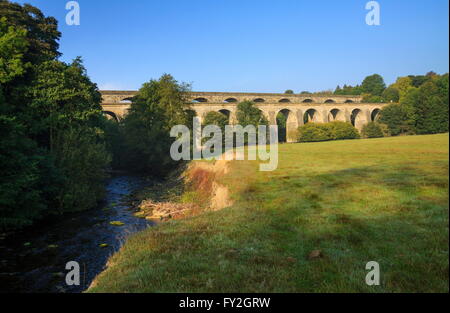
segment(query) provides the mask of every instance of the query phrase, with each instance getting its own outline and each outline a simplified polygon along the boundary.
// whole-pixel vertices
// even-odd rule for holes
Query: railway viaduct
[[[191,108],[201,120],[209,112],[214,111],[222,113],[228,116],[231,124],[236,123],[237,104],[246,100],[254,102],[267,118],[271,125],[277,125],[277,114],[284,114],[287,120],[286,125],[287,141],[294,141],[293,135],[298,127],[310,122],[317,123],[323,123],[333,121],[343,121],[352,123],[359,131],[368,122],[376,120],[382,107],[387,103],[362,103],[362,96],[299,94],[252,93],[206,92],[190,92],[188,97]],[[132,98],[136,95],[137,91],[101,91],[103,112],[116,120],[123,118],[130,107]]]

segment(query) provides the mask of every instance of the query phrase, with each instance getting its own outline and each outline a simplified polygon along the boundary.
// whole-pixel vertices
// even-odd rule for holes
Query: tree
[[[224,137],[225,132],[225,128],[229,123],[229,117],[222,113],[213,111],[209,111],[204,118],[203,123],[204,126],[210,125],[214,125],[219,127],[221,129],[222,135],[222,146],[226,145],[225,144],[225,135]],[[206,141],[210,138],[205,138],[205,142]]]
[[[380,116],[379,123],[386,124],[389,130],[390,134],[394,136],[404,134],[410,134],[414,133],[414,123],[413,110],[410,106],[401,104],[394,103],[386,106],[381,110]]]
[[[37,8],[29,5],[22,5],[0,0],[0,146],[2,153],[0,160],[0,228],[20,227],[31,224],[35,219],[57,213],[92,208],[101,197],[104,190],[105,170],[109,163],[110,156],[105,147],[104,120],[100,105],[101,98],[96,85],[90,81],[80,59],[76,59],[70,65],[59,61],[58,42],[60,34],[57,30],[56,19],[44,16]]]
[[[448,131],[448,115],[449,111],[448,88],[448,74],[441,76],[436,76],[424,83],[418,88],[410,90],[404,98],[402,104],[410,106],[414,109],[415,129],[418,134],[430,134],[446,132]]]
[[[25,73],[26,69],[30,64],[24,62],[24,55],[28,49],[28,43],[26,40],[26,29],[18,28],[8,25],[5,17],[0,18],[0,83],[4,84]]]
[[[263,125],[269,125],[268,121],[264,116],[262,112],[257,108],[253,102],[249,101],[245,101],[238,104],[236,116],[237,118],[238,124],[245,128],[246,126],[251,125],[255,126],[257,132],[257,136],[259,136],[259,131],[258,126]],[[248,144],[248,138],[244,138],[244,144]]]
[[[294,91],[289,89],[285,91],[285,94],[294,94]]]
[[[283,112],[279,112],[276,117],[278,128],[278,142],[286,142],[287,140],[287,117]]]
[[[370,94],[374,96],[381,96],[386,86],[382,77],[378,74],[374,74],[366,77],[362,83],[361,87],[362,87],[363,92],[366,93]]]
[[[394,84],[393,84],[389,87],[397,89],[399,93],[399,103],[402,99],[406,94],[410,88],[413,88],[412,81],[410,77],[399,77]]]
[[[129,113],[124,120],[124,129],[125,143],[128,157],[127,162],[128,166],[133,170],[137,172],[163,176],[177,163],[171,159],[169,151],[174,139],[170,137],[170,131],[173,126],[178,125],[189,125],[189,115],[187,111],[189,108],[186,93],[189,89],[189,85],[178,83],[171,75],[165,74],[158,80],[152,80],[144,84],[133,99]]]
[[[236,113],[238,124],[244,127],[248,125],[253,125],[256,127],[260,125],[269,125],[267,120],[259,109],[255,107],[254,103],[250,101],[245,101],[238,104],[237,111],[237,115]]]
[[[40,146],[50,152],[62,178],[55,199],[58,209],[63,212],[84,210],[92,207],[103,198],[104,190],[105,169],[109,164],[111,158],[106,148],[104,129],[101,129],[103,117],[100,105],[101,97],[96,85],[90,81],[80,58],[78,58],[69,64],[54,60],[45,62],[39,65],[36,72],[39,73],[34,82],[33,87],[29,90],[31,101],[28,114],[36,121],[33,126],[29,128],[29,134]]]
[[[203,121],[203,125],[215,125],[220,127],[222,131],[223,133],[225,129],[225,126],[229,124],[229,119],[225,114],[213,111],[207,113]]]
[[[338,85],[335,90],[334,93],[336,95],[341,95],[342,94],[342,90],[340,86]]]
[[[27,4],[22,5],[5,0],[0,0],[0,16],[5,18],[9,26],[20,28],[26,30],[27,41],[29,48],[27,53],[25,56],[25,62],[30,62],[34,64],[55,59],[61,55],[58,51],[59,46],[58,41],[61,35],[57,28],[57,20],[52,17],[45,17],[43,13],[37,8],[31,5]]]
[[[367,103],[380,103],[384,102],[384,100],[382,96],[378,96],[370,94],[363,94],[363,97],[362,102]]]
[[[394,87],[390,86],[383,91],[382,96],[384,102],[389,102],[398,103],[400,98],[400,94],[398,89]]]

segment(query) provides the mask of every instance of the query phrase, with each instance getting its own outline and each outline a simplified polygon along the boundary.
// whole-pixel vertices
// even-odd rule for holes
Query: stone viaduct
[[[287,120],[286,124],[287,142],[294,141],[295,130],[300,126],[310,122],[321,123],[332,121],[343,121],[352,123],[359,131],[368,122],[376,120],[381,109],[386,103],[362,103],[362,97],[358,96],[302,94],[251,93],[207,92],[190,92],[189,97],[191,108],[201,120],[209,112],[214,111],[222,113],[228,116],[231,124],[236,122],[237,103],[247,100],[253,101],[266,117],[272,125],[277,125],[277,114],[284,114]],[[117,120],[123,118],[130,106],[131,100],[137,91],[101,91],[102,97],[102,106],[104,113]]]

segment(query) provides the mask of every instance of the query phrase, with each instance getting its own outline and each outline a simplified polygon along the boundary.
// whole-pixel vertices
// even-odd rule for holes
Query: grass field
[[[280,145],[279,168],[273,172],[259,172],[256,161],[235,161],[231,163],[232,171],[220,179],[230,190],[234,203],[232,207],[162,224],[131,237],[119,253],[112,257],[109,268],[99,276],[90,292],[448,292],[449,259],[448,248],[448,165],[449,159],[448,134],[437,135],[383,138],[379,139]],[[381,271],[381,286],[369,286],[365,284],[366,264],[370,261],[378,261]],[[311,259],[307,256],[314,250],[320,250],[322,257]]]

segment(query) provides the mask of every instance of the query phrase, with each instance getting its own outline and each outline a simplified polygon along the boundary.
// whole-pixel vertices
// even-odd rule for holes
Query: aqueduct
[[[381,109],[386,103],[362,103],[362,96],[289,94],[263,93],[240,93],[218,92],[189,92],[190,107],[201,121],[207,113],[213,111],[222,113],[228,116],[231,124],[236,123],[237,104],[246,100],[253,101],[266,117],[271,125],[276,125],[279,114],[283,114],[286,119],[287,142],[294,141],[295,130],[300,126],[310,122],[319,123],[334,121],[343,121],[352,123],[359,131],[368,122],[376,120]],[[131,99],[138,93],[134,91],[101,91],[102,97],[102,106],[104,113],[117,120],[122,119],[130,107]]]

